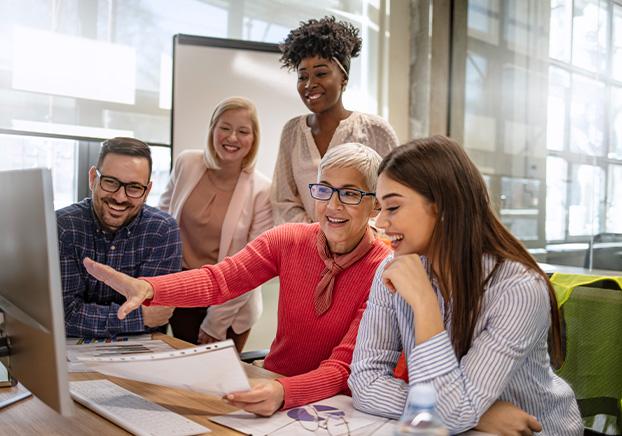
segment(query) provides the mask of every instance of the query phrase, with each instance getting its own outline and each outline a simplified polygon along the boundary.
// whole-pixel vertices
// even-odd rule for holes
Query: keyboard
[[[108,380],[70,381],[70,393],[74,400],[135,435],[156,436],[187,436],[208,433],[209,429],[125,389]]]

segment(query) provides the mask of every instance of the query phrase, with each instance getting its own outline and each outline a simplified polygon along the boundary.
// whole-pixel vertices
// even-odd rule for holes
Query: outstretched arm
[[[120,305],[113,302],[106,304],[99,304],[92,302],[88,302],[87,291],[88,284],[86,279],[87,275],[81,265],[78,257],[60,241],[60,259],[66,334],[70,336],[85,337],[110,337],[122,333],[138,333],[146,330],[141,310],[132,311],[123,321],[118,319],[117,312]]]
[[[154,277],[135,279],[104,265],[85,259],[84,263],[89,273],[126,297],[127,301],[119,309],[118,314],[121,319],[144,302],[148,305],[153,304],[180,307],[200,307],[223,303],[253,289],[278,274],[281,247],[287,247],[287,241],[282,239],[282,232],[277,228],[265,233],[250,243],[239,252],[216,265],[206,265],[198,269]]]
[[[83,262],[86,269],[91,275],[101,281],[126,297],[127,301],[119,307],[117,314],[118,318],[122,321],[131,312],[139,308],[145,300],[153,298],[154,293],[151,284],[144,280],[134,278],[128,275],[115,270],[111,267],[94,261],[87,257]]]

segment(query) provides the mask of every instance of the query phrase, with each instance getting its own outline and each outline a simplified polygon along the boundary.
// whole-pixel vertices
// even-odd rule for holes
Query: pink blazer
[[[272,211],[270,200],[270,180],[259,172],[251,168],[243,170],[239,177],[223,222],[221,233],[218,261],[239,251],[250,241],[273,226]],[[249,329],[258,319],[262,311],[261,287],[221,305],[211,306],[200,328],[211,336],[220,339],[225,339],[227,329],[231,326],[237,334]],[[179,222],[183,207],[187,199],[207,168],[204,159],[204,150],[183,150],[176,159],[169,182],[160,200],[159,208],[169,213]]]

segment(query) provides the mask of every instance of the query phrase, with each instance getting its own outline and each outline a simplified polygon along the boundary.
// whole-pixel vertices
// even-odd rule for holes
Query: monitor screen
[[[56,221],[53,203],[53,193],[50,169],[37,169],[0,171],[0,309],[4,314],[4,333],[9,337],[10,354],[8,360],[10,374],[51,408],[64,415],[70,415],[73,405],[69,395],[65,346],[65,335]]]

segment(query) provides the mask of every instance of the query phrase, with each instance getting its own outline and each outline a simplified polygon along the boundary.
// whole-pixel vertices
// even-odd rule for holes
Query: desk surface
[[[604,270],[596,269],[588,269],[580,267],[563,265],[558,265],[539,262],[539,265],[545,273],[552,274],[556,272],[572,274],[581,274],[599,276],[618,276],[622,275],[621,271]]]
[[[81,405],[75,402],[74,416],[66,418],[59,415],[35,397],[31,397],[0,410],[0,435],[107,435],[125,435],[129,433]],[[196,393],[106,376],[96,373],[70,373],[70,380],[86,380],[107,378],[119,385],[149,400],[159,404],[172,411],[187,417],[211,429],[210,435],[240,435],[240,433],[209,421],[209,417],[235,411],[233,407],[216,398]],[[250,377],[275,378],[275,374],[261,368],[245,364],[246,373]],[[190,344],[163,334],[156,334],[153,339],[162,339],[175,348],[188,348]]]
[[[0,436],[9,435],[95,435],[102,436],[131,434],[124,430],[89,409],[74,401],[74,416],[67,418],[61,416],[35,397],[30,397],[0,410]],[[237,410],[219,399],[197,393],[107,376],[97,373],[69,373],[70,380],[90,380],[106,378],[131,391],[170,410],[186,417],[209,428],[213,432],[205,434],[217,436],[239,436],[241,433],[209,421],[210,417],[227,413]],[[249,378],[276,378],[276,374],[253,365],[243,364]],[[191,344],[157,332],[153,338],[163,340],[175,348],[189,348]],[[484,432],[470,431],[462,434],[462,436],[487,436]]]

